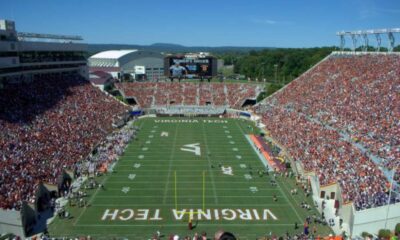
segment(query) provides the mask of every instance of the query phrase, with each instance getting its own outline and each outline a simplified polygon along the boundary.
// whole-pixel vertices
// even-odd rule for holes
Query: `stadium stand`
[[[285,164],[275,157],[271,149],[261,136],[254,135],[250,135],[250,138],[258,151],[260,152],[268,162],[271,167],[277,172],[282,172],[286,171],[286,167]]]
[[[46,74],[27,82],[19,82],[13,81],[3,83],[4,87],[0,92],[0,166],[2,170],[0,174],[0,208],[11,209],[19,209],[23,201],[33,202],[35,188],[39,182],[43,181],[54,185],[63,169],[72,169],[91,152],[94,147],[103,140],[112,131],[112,124],[123,116],[129,108],[116,101],[93,86],[86,79],[74,74]]]
[[[161,83],[147,82],[145,83],[139,82],[133,83],[120,83],[116,84],[116,88],[120,91],[125,98],[134,98],[139,106],[146,108],[157,106],[174,105],[198,105],[202,106],[210,104],[217,106],[229,106],[232,108],[241,108],[246,99],[255,99],[262,90],[261,86],[249,84],[227,84],[219,83],[205,84],[183,83]]]
[[[203,106],[192,106],[186,105],[184,106],[171,106],[159,107],[155,108],[155,112],[159,115],[176,115],[197,116],[205,116],[216,115],[220,115],[224,114],[225,110],[226,110],[225,107]]]
[[[289,84],[283,89],[255,107],[255,111],[261,115],[268,131],[274,138],[284,145],[295,161],[300,161],[305,171],[312,171],[316,173],[322,186],[337,182],[341,186],[343,202],[353,202],[357,210],[385,205],[388,201],[388,189],[391,176],[390,172],[397,168],[396,178],[398,185],[400,178],[400,151],[399,147],[400,123],[400,111],[399,107],[400,95],[400,54],[367,54],[333,53],[329,57]],[[391,201],[399,201],[398,196]]]

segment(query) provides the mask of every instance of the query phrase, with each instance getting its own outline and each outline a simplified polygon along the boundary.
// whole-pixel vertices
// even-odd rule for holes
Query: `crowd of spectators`
[[[29,81],[23,81],[3,82],[3,87],[0,92],[0,208],[11,209],[19,209],[23,200],[33,202],[35,187],[41,181],[54,184],[63,169],[71,169],[89,154],[93,148],[111,132],[113,122],[117,120],[130,109],[91,85],[88,81],[74,74],[49,74],[39,76]]]
[[[162,105],[198,105],[202,106],[210,104],[216,106],[229,106],[233,108],[241,108],[246,99],[255,99],[262,90],[260,86],[252,84],[237,84],[211,83],[207,84],[203,83],[172,83],[162,82],[158,83],[150,82],[137,82],[133,83],[120,83],[115,86],[121,91],[126,98],[135,98],[139,106],[146,108]]]
[[[213,106],[191,106],[187,105],[181,106],[173,106],[168,106],[162,107],[160,106],[156,108],[155,109],[157,114],[180,115],[195,116],[204,115],[202,116],[211,115],[223,115],[226,110],[226,108],[222,106],[217,107]]]
[[[399,182],[400,164],[400,55],[396,54],[365,54],[363,55],[333,55],[310,70],[254,109],[262,116],[262,121],[272,136],[285,146],[296,162],[300,161],[306,171],[313,171],[318,175],[321,186],[336,183],[340,185],[344,202],[353,202],[357,210],[384,205],[388,202],[388,194],[389,182],[388,178],[381,169],[398,169],[395,177]]]
[[[110,165],[116,162],[119,156],[121,156],[130,140],[134,137],[138,129],[129,123],[117,131],[115,131],[110,134],[103,140],[100,143],[96,148],[94,153],[89,155],[87,159],[88,161],[84,162],[84,166],[80,166],[78,170],[80,172],[89,172],[90,166],[93,166],[93,170],[107,170],[102,168]]]

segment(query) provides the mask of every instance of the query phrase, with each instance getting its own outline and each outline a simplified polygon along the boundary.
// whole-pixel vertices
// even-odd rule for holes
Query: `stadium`
[[[203,52],[169,53],[135,49],[117,49],[100,51],[90,56],[81,36],[60,35],[18,32],[12,20],[0,20],[0,239],[261,239],[378,239],[385,231],[392,240],[400,234],[400,53],[395,51],[398,28],[337,32],[341,45],[277,91],[266,97],[266,83],[258,80],[227,81],[217,80],[219,72],[216,56]],[[376,51],[370,51],[368,38],[377,38]],[[381,52],[381,40],[386,35],[389,46]],[[364,39],[359,47],[356,39]],[[350,38],[350,49],[345,43]]]

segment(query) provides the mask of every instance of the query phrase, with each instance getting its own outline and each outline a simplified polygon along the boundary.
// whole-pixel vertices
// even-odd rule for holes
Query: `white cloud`
[[[389,9],[379,8],[376,10],[383,13],[387,13],[400,14],[400,9]]]
[[[256,18],[252,17],[251,19],[250,17],[250,22],[254,24],[269,25],[285,25],[292,24],[292,22],[288,21],[280,21],[271,19],[263,18]]]
[[[277,24],[277,21],[269,19],[252,19],[251,21],[254,23],[259,24],[272,25]]]
[[[381,8],[376,0],[359,0],[358,3],[359,10],[358,11],[360,19],[367,19],[380,16],[384,14],[400,14],[400,9],[398,8]]]

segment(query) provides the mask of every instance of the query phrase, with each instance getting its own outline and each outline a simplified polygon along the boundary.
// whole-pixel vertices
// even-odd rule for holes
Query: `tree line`
[[[217,57],[224,60],[225,65],[234,65],[234,73],[244,75],[246,79],[250,78],[253,81],[266,82],[266,96],[268,96],[296,78],[316,64],[331,53],[333,51],[339,51],[338,47],[321,47],[319,48],[270,48],[259,51],[251,51],[247,53],[229,52],[218,55]],[[400,51],[400,44],[394,48],[394,51]],[[369,47],[367,51],[375,51],[375,47]],[[380,50],[383,52],[388,51],[383,46]],[[356,51],[361,51],[361,48],[357,48]],[[350,49],[346,49],[346,51],[350,51]]]
[[[335,47],[324,47],[322,48],[287,49],[280,48],[272,49],[267,49],[260,51],[251,51],[247,54],[238,54],[228,53],[219,57],[224,60],[226,65],[234,64],[234,73],[244,75],[248,78],[255,80],[256,78],[260,81],[267,80],[265,82],[285,84],[297,77],[311,67],[335,50]]]

